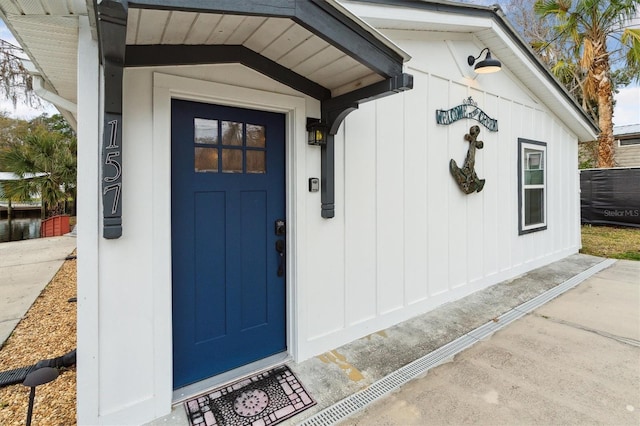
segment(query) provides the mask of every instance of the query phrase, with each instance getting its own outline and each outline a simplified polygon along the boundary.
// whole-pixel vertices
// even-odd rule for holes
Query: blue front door
[[[174,389],[286,350],[286,334],[284,257],[276,249],[283,251],[285,239],[282,228],[276,232],[275,222],[285,219],[285,182],[284,163],[285,117],[281,114],[172,99],[172,237],[173,355]]]

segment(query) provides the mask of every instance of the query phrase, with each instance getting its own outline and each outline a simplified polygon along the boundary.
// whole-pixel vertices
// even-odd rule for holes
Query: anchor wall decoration
[[[451,158],[449,165],[450,171],[460,188],[466,195],[474,192],[480,192],[483,188],[485,183],[485,179],[479,179],[475,170],[475,157],[476,149],[483,149],[483,142],[477,140],[480,130],[479,126],[475,125],[469,129],[469,134],[465,134],[464,139],[470,143],[468,151],[464,162],[462,168],[459,168],[455,160]]]

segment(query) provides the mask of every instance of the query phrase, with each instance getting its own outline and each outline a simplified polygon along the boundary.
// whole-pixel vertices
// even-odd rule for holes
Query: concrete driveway
[[[62,236],[60,237],[43,238],[11,242],[0,243],[0,348],[11,334],[18,323],[44,288],[51,280],[64,262],[66,256],[73,252],[76,246],[76,236]]]
[[[450,362],[436,367],[423,376],[410,382],[341,423],[347,425],[453,425],[466,424],[489,425],[563,425],[567,424],[640,425],[640,262],[619,261],[554,300],[459,354]]]

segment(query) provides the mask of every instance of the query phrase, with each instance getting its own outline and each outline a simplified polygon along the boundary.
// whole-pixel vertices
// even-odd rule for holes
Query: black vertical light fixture
[[[328,128],[320,119],[307,118],[308,144],[314,146],[322,146],[326,145],[327,140]]]
[[[27,375],[23,383],[24,386],[30,387],[30,392],[27,417],[26,426],[30,426],[32,418],[36,387],[40,385],[48,383],[54,380],[58,377],[59,373],[57,369],[50,367],[44,367],[33,371]]]
[[[467,61],[469,66],[473,66],[475,62],[474,71],[477,73],[492,73],[497,72],[501,70],[501,63],[499,60],[492,58],[489,48],[484,48],[477,57],[472,56],[468,56]],[[487,52],[485,59],[477,63],[475,63],[485,51]]]

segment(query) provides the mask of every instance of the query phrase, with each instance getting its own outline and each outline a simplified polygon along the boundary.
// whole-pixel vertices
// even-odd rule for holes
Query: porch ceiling
[[[358,88],[383,80],[385,76],[368,67],[294,21],[290,18],[255,16],[221,13],[205,13],[131,8],[129,12],[127,23],[126,45],[176,45],[209,46],[213,45],[242,46],[331,91],[331,98]]]

